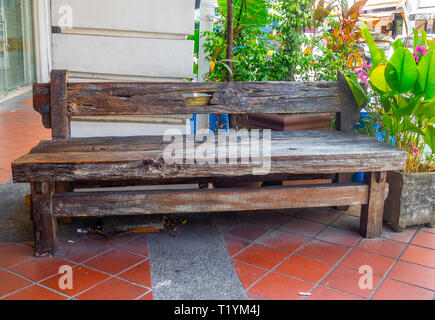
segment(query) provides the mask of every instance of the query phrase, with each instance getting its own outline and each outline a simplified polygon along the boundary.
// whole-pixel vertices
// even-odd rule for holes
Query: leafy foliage
[[[408,152],[406,172],[433,171],[435,167],[434,159],[435,145],[435,130],[434,126],[435,114],[435,51],[429,47],[424,32],[420,36],[417,30],[414,30],[415,45],[413,54],[403,45],[396,42],[392,45],[395,51],[390,60],[386,61],[385,56],[381,56],[367,28],[363,23],[362,27],[364,36],[369,46],[372,57],[378,57],[373,62],[374,67],[370,72],[370,83],[372,90],[376,93],[375,100],[383,107],[376,110],[371,114],[378,117],[389,136],[388,142],[393,141],[396,146]],[[417,54],[417,50],[424,53],[421,57]]]

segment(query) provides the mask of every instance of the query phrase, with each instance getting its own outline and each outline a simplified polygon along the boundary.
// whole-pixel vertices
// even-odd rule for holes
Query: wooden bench
[[[344,77],[341,73],[337,82],[298,83],[294,82],[206,83],[68,83],[66,71],[53,71],[50,84],[34,84],[34,109],[41,114],[44,127],[52,129],[52,141],[44,141],[12,164],[14,182],[31,184],[33,219],[36,255],[50,255],[54,253],[56,238],[56,220],[60,217],[216,212],[333,206],[362,205],[361,220],[361,231],[364,237],[377,237],[381,235],[384,200],[388,192],[385,173],[389,170],[400,170],[404,168],[407,153],[378,142],[373,138],[353,132],[353,127],[358,118],[359,111]],[[174,164],[166,163],[162,156],[164,147],[169,145],[160,136],[81,138],[70,138],[70,118],[82,116],[126,115],[158,115],[204,113],[246,113],[336,113],[336,126],[338,130],[271,132],[271,171],[261,176],[252,175],[252,166],[241,164],[206,164],[192,163]],[[187,189],[181,190],[72,192],[76,189],[99,187],[213,182],[217,181],[282,180],[320,179],[333,174],[335,183],[224,189]],[[366,183],[350,183],[350,175],[355,172],[366,172]]]

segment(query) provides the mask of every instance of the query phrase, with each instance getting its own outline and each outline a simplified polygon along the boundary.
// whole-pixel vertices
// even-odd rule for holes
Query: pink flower
[[[363,85],[367,85],[368,83],[369,76],[368,73],[371,67],[371,65],[367,65],[364,61],[361,66],[361,69],[357,69],[356,71],[358,75],[358,78]]]
[[[417,64],[420,61],[421,57],[425,55],[427,53],[426,50],[425,46],[416,46],[415,52],[413,54]]]
[[[416,52],[421,53],[421,55],[425,55],[426,54],[426,50],[425,46],[416,46]]]
[[[411,143],[409,143],[409,148],[412,153],[417,154],[421,151],[416,147],[414,142]]]

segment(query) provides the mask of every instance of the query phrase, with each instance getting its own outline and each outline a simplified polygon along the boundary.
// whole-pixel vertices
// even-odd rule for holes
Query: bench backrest
[[[337,113],[337,129],[344,131],[352,131],[354,123],[358,120],[359,109],[343,74],[338,73],[338,81],[324,82],[228,82],[220,83],[196,83],[178,82],[174,83],[156,82],[110,82],[68,83],[67,71],[61,70],[53,70],[51,76],[51,84],[35,84],[33,88],[34,100],[34,109],[41,114],[44,126],[52,129],[53,139],[70,139],[70,118],[76,116],[138,115],[202,114],[243,113]]]

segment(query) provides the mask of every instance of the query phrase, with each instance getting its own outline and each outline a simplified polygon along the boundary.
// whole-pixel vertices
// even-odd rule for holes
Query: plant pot
[[[394,172],[388,172],[387,181],[389,184],[389,194],[385,203],[384,214],[384,221],[390,223],[394,231],[401,231],[408,226],[427,224],[435,225],[435,172],[421,173],[405,173],[393,171]]]
[[[324,130],[328,129],[328,125],[334,115],[329,113],[317,113],[313,114],[247,114],[247,117],[242,121],[242,125],[250,129],[269,129],[277,131],[302,130]]]

